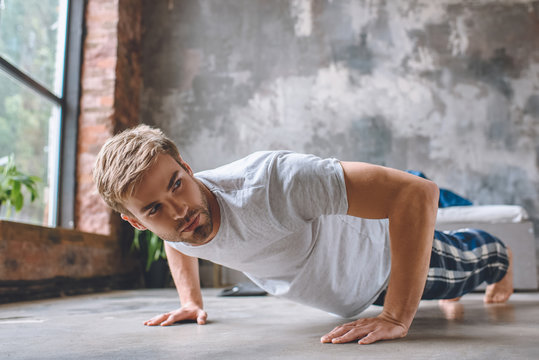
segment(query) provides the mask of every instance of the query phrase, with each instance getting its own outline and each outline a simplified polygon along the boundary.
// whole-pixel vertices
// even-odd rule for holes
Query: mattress
[[[517,223],[529,220],[528,215],[523,207],[514,205],[484,205],[480,206],[456,206],[438,209],[437,224],[472,222],[497,223]]]

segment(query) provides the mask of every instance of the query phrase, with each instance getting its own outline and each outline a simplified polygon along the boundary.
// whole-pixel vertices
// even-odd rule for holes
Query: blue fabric
[[[500,281],[506,273],[509,265],[509,259],[505,246],[499,239],[484,231],[476,229],[464,229],[456,231],[435,231],[428,276],[422,298],[423,300],[444,299],[451,299],[459,297],[473,290],[483,282],[490,284]],[[374,305],[383,305],[385,294],[385,290],[376,301]]]
[[[443,208],[453,206],[469,206],[474,204],[467,199],[462,197],[455,193],[451,191],[446,189],[440,188],[439,208]]]
[[[453,206],[469,206],[474,204],[471,201],[447,189],[440,188],[440,193],[438,207],[443,208]],[[421,177],[425,179],[428,179],[425,174],[419,171],[411,170],[407,170],[408,173]]]

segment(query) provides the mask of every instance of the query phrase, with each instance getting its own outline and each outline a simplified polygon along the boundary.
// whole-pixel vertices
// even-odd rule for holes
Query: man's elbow
[[[429,197],[435,204],[438,208],[439,196],[440,193],[438,185],[432,181],[428,180],[427,181],[427,188],[428,186],[427,192],[429,193]]]
[[[404,194],[401,200],[405,202],[418,213],[420,213],[424,216],[432,215],[436,216],[438,207],[439,197],[439,189],[435,182],[424,179],[414,179],[414,182]]]
[[[418,216],[424,220],[429,219],[429,222],[434,222],[436,218],[438,208],[439,196],[439,189],[435,182],[428,180],[414,177],[408,186],[402,188],[398,195],[394,197],[394,201],[390,209],[389,218],[397,218],[402,215],[403,211]]]
[[[438,207],[439,199],[439,188],[436,183],[429,180],[424,180],[421,187],[422,188],[421,193],[423,198],[422,200],[427,208],[433,213],[434,217],[436,217]]]

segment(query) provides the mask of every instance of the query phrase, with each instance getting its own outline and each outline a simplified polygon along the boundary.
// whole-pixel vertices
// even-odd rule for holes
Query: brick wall
[[[15,222],[0,221],[0,304],[8,302],[44,298],[65,295],[88,293],[113,289],[123,289],[137,287],[141,281],[137,268],[138,262],[128,251],[128,247],[113,237],[59,228],[51,228]]]
[[[124,227],[118,215],[109,210],[98,195],[92,180],[91,171],[98,152],[103,143],[115,133],[139,123],[139,97],[142,79],[140,72],[141,10],[142,4],[141,0],[88,0],[86,12],[86,37],[84,43],[81,79],[81,109],[79,121],[79,132],[77,162],[77,186],[75,224],[76,229],[92,233],[121,235]]]

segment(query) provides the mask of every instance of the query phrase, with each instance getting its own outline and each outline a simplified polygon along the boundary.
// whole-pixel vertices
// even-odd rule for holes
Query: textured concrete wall
[[[441,186],[454,190],[479,204],[518,204],[524,206],[534,220],[537,235],[539,228],[539,1],[497,0],[465,1],[445,0],[441,1],[419,0],[414,1],[306,0],[277,1],[253,0],[220,1],[216,0],[180,1],[145,2],[143,13],[143,85],[141,107],[142,121],[162,127],[177,141],[185,158],[198,170],[214,167],[261,149],[287,149],[350,160],[361,160],[403,169],[422,170]]]

